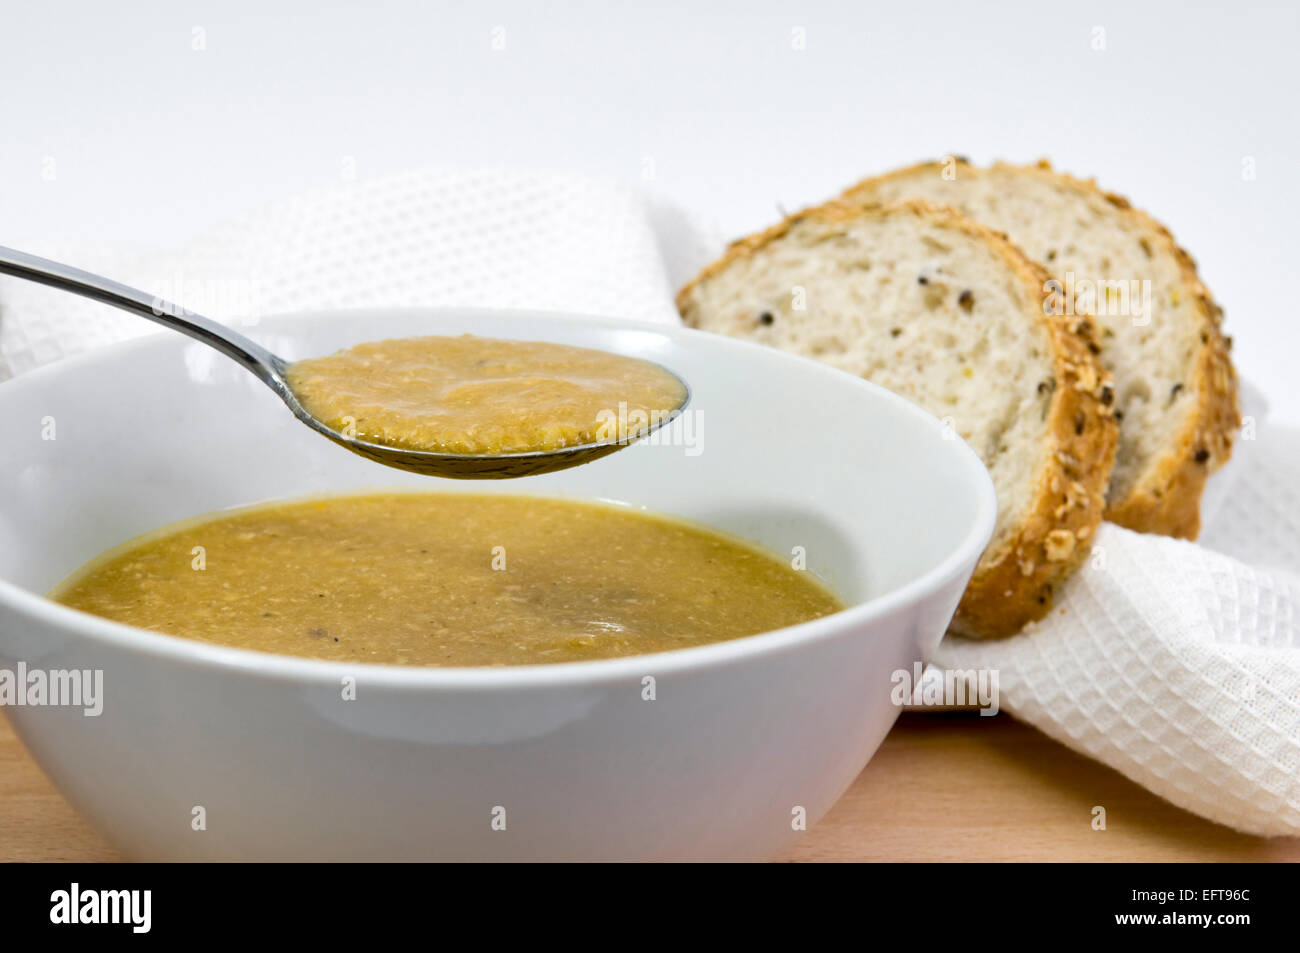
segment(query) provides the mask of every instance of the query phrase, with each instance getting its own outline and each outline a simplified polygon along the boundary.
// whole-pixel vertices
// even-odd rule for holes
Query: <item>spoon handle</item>
[[[279,385],[282,362],[271,352],[223,324],[184,309],[178,305],[105,277],[0,245],[0,274],[6,274],[77,294],[127,311],[187,335],[222,352],[241,364],[274,389]]]

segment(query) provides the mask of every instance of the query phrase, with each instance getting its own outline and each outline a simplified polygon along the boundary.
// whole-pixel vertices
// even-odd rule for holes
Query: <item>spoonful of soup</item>
[[[385,465],[430,475],[482,479],[509,478],[560,470],[603,457],[667,424],[681,413],[691,395],[686,384],[671,371],[648,361],[597,350],[546,342],[502,340],[465,335],[398,339],[359,344],[335,354],[290,362],[224,325],[107,278],[0,245],[0,272],[78,294],[122,309],[189,336],[231,357],[274,391],[302,423],[349,450]]]

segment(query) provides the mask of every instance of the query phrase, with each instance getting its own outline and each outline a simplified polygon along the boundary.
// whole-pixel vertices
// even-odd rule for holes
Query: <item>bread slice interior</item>
[[[1001,237],[947,209],[912,200],[875,208],[836,201],[798,214],[765,232],[740,241],[680,293],[677,303],[687,325],[741,337],[813,357],[891,389],[930,410],[978,453],[994,479],[999,509],[995,533],[978,566],[954,627],[976,636],[1006,635],[1047,611],[1053,591],[1083,557],[1099,519],[1116,436],[1106,377],[1090,352],[1087,328],[1043,312],[1044,273]]]
[[[917,165],[857,184],[844,197],[867,205],[918,197],[948,205],[1001,233],[1048,270],[1056,281],[1055,304],[1068,314],[1095,320],[1101,360],[1115,378],[1115,412],[1121,423],[1116,460],[1109,487],[1107,518],[1137,530],[1194,538],[1199,530],[1199,502],[1207,475],[1227,460],[1239,421],[1235,376],[1219,326],[1221,313],[1198,278],[1193,262],[1162,226],[1118,196],[1102,192],[1094,184],[1056,172],[1046,162],[1024,167],[1002,163],[983,169],[954,159]]]

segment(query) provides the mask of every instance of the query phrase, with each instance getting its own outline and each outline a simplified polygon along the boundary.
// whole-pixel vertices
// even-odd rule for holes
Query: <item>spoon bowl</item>
[[[619,450],[631,441],[610,441],[585,444],[551,450],[489,455],[448,454],[388,446],[350,437],[328,426],[302,406],[285,376],[287,364],[275,356],[276,383],[270,385],[298,419],[307,426],[339,445],[361,456],[391,467],[431,476],[458,479],[508,479],[554,472],[591,462]],[[669,424],[682,413],[690,399],[690,388],[682,381],[686,395],[680,406],[668,414],[655,418],[651,425],[635,434],[632,439],[640,439]]]
[[[508,479],[563,470],[599,459],[647,436],[678,418],[690,401],[691,391],[687,383],[674,373],[684,392],[683,400],[672,412],[658,416],[629,438],[533,451],[498,454],[468,455],[416,450],[361,440],[332,428],[305,409],[288,380],[289,362],[227,326],[145,292],[93,273],[14,249],[0,246],[0,272],[86,297],[119,308],[196,339],[236,361],[269,387],[302,423],[337,444],[376,463],[425,475],[459,479]]]

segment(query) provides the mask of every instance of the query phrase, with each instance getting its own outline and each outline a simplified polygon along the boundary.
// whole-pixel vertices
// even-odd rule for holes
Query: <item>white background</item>
[[[494,165],[577,172],[648,185],[739,234],[887,167],[955,151],[978,161],[1051,157],[1059,168],[1097,178],[1162,219],[1200,262],[1203,276],[1226,310],[1239,367],[1268,395],[1275,416],[1300,424],[1300,326],[1295,279],[1300,219],[1300,136],[1295,99],[1300,83],[1300,15],[1297,4],[889,2],[582,3],[240,2],[4,2],[0,26],[0,243],[16,245],[83,239],[169,245],[225,217],[354,171],[360,179],[424,165]]]

